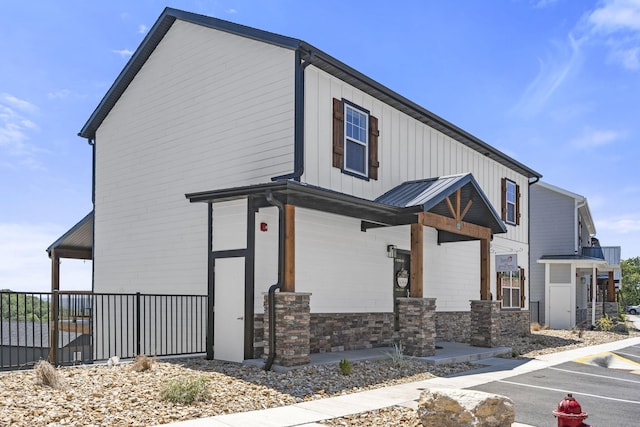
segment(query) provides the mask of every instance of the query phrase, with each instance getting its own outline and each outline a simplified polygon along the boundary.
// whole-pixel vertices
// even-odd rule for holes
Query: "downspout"
[[[528,212],[527,223],[528,227],[527,244],[529,245],[528,268],[528,274],[529,278],[527,286],[528,286],[529,310],[530,322],[531,324],[531,276],[532,270],[531,247],[531,243],[530,239],[531,233],[531,186],[536,183],[540,181],[540,177],[534,177],[534,181],[528,180],[528,193],[527,208]],[[537,317],[539,323],[540,321],[540,305],[538,301],[538,308]]]
[[[284,205],[274,197],[271,191],[267,191],[265,195],[266,200],[272,205],[277,207],[279,212],[278,247],[278,274],[277,283],[271,286],[268,291],[269,329],[269,353],[264,367],[265,371],[269,371],[274,361],[276,353],[275,346],[276,339],[275,326],[275,291],[281,288],[284,274],[284,235],[285,231],[284,216]]]
[[[304,105],[305,101],[304,90],[305,83],[304,76],[304,69],[312,63],[308,60],[313,57],[313,53],[309,52],[303,52],[301,48],[295,50],[294,105],[294,171],[291,173],[270,178],[272,181],[285,180],[289,180],[300,181],[300,178],[304,172],[304,118],[305,110]]]
[[[95,136],[92,138],[88,138],[88,143],[92,148],[92,179],[91,196],[93,216],[93,221],[94,225],[92,229],[92,246],[91,285],[91,291],[94,292],[95,290],[94,288],[95,278],[94,274],[95,264],[93,261],[93,257],[95,246],[95,187],[96,165],[96,145]]]

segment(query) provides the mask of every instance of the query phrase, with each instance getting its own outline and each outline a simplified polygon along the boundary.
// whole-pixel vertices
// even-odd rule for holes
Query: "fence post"
[[[141,355],[141,312],[140,314],[141,308],[141,295],[139,291],[136,294],[136,356]]]
[[[50,363],[55,366],[58,362],[59,328],[59,290],[53,290],[51,296],[52,294],[52,315],[49,320],[50,324],[49,344],[50,346],[49,356],[48,358]]]

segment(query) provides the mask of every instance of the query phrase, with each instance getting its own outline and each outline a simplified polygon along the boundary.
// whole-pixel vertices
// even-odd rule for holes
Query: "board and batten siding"
[[[407,181],[471,172],[499,214],[501,199],[501,178],[508,178],[520,186],[521,195],[520,208],[522,214],[519,226],[508,226],[508,232],[502,237],[519,242],[528,243],[528,178],[424,124],[317,68],[310,66],[305,69],[305,171],[302,180],[307,183],[372,200],[394,187]],[[340,169],[332,166],[332,98],[345,99],[371,112],[377,118],[380,135],[378,140],[380,165],[377,180],[365,180],[342,173]]]
[[[576,226],[575,220],[576,200],[572,197],[535,184],[531,188],[531,211],[530,215],[531,229],[530,255],[532,259],[530,277],[530,284],[531,302],[539,301],[540,321],[543,322],[546,316],[545,305],[545,264],[536,263],[544,255],[568,255],[573,254],[576,248]]]
[[[527,270],[529,265],[528,230],[528,178],[440,132],[414,119],[322,70],[310,66],[305,69],[305,169],[302,180],[307,183],[372,200],[394,187],[407,181],[471,172],[499,215],[501,208],[501,178],[507,178],[520,186],[520,225],[507,225],[507,233],[496,235],[491,244],[491,291],[495,297],[495,255],[517,253],[519,265]],[[378,119],[379,138],[378,143],[378,158],[380,163],[377,180],[365,180],[345,174],[332,165],[332,98],[345,99],[367,110]],[[463,262],[475,263],[480,253],[466,244],[453,245],[455,250],[468,255]],[[479,299],[475,283],[466,285],[472,294],[472,299]],[[427,259],[427,263],[436,262],[449,258],[436,256]],[[444,279],[446,273],[442,273],[441,286],[446,287],[454,282]],[[426,239],[425,256],[430,257],[432,246]],[[437,308],[449,306],[449,302],[442,301]],[[460,303],[451,301],[451,307]],[[472,266],[469,271],[477,271]],[[429,293],[425,287],[425,297]],[[462,264],[459,258],[457,264]]]
[[[176,19],[173,25],[96,132],[94,291],[102,292],[206,293],[207,275],[207,204],[191,204],[184,198],[186,193],[269,182],[271,177],[293,170],[294,96],[294,55],[293,51]]]

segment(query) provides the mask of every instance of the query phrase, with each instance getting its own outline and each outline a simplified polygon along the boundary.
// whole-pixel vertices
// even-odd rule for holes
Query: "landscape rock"
[[[444,389],[430,389],[422,392],[417,408],[418,416],[423,426],[460,427],[509,427],[515,420],[514,402],[506,396],[472,390]]]

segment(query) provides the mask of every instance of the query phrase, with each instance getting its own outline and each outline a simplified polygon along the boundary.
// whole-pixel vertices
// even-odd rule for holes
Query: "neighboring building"
[[[529,319],[526,278],[529,270],[529,183],[541,175],[489,145],[303,41],[176,9],[165,10],[80,132],[94,148],[94,213],[85,219],[94,224],[93,241],[78,246],[93,249],[94,292],[210,293],[212,322],[209,332],[209,356],[237,362],[267,354],[280,365],[306,364],[309,353],[384,346],[400,340],[408,354],[433,355],[436,339],[468,342],[492,347],[528,331]],[[271,305],[265,293],[278,287]],[[72,232],[60,241],[74,241]]]
[[[537,182],[531,186],[530,193],[531,201],[530,224],[530,251],[531,259],[530,286],[532,319],[556,329],[570,328],[576,326],[588,326],[605,313],[617,317],[616,284],[620,282],[620,247],[600,247],[599,241],[595,238],[596,230],[586,198],[582,196],[543,182]],[[595,312],[590,311],[595,299],[602,304],[597,304]]]

